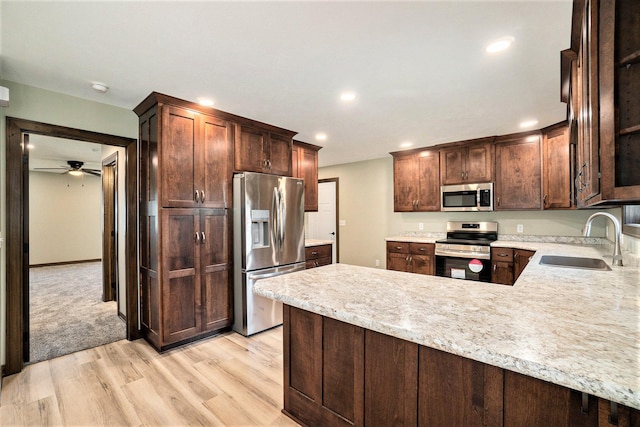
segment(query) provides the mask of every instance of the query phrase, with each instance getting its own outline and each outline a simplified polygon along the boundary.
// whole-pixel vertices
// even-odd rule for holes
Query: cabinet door
[[[466,147],[454,147],[452,148],[447,148],[440,150],[440,169],[441,185],[461,184],[465,182],[465,163]]]
[[[162,111],[162,129],[160,145],[161,163],[159,169],[161,173],[161,202],[163,207],[192,207],[196,205],[195,194],[195,178],[196,172],[194,156],[198,131],[196,123],[198,114],[192,111],[171,106],[163,106]]]
[[[465,177],[466,182],[470,183],[483,182],[493,182],[494,151],[494,145],[491,143],[485,143],[483,144],[471,144],[468,148],[467,153]]]
[[[418,192],[418,184],[415,180],[419,173],[419,164],[415,155],[409,155],[405,156],[394,156],[394,212],[409,212],[415,210],[417,201],[419,197]]]
[[[588,411],[582,412],[582,396],[579,392],[554,384],[520,374],[505,370],[504,375],[504,426],[598,426],[598,408],[597,399],[589,395]]]
[[[439,152],[426,150],[417,154],[418,170],[418,184],[419,191],[417,199],[416,210],[421,211],[440,211],[440,195],[439,172]]]
[[[420,346],[419,355],[418,426],[502,426],[502,421],[503,373],[502,369],[438,350]]]
[[[512,210],[541,209],[542,205],[541,188],[541,164],[540,141],[539,137],[535,135],[528,135],[509,140],[509,141],[496,144],[496,167],[495,200],[496,210]]]
[[[292,169],[292,162],[291,158],[292,154],[292,139],[275,134],[270,134],[269,139],[269,150],[267,158],[268,161],[267,166],[267,172],[272,174],[284,176],[292,176],[291,167]]]
[[[433,256],[411,255],[412,272],[420,274],[430,275],[434,275],[435,267],[435,261]]]
[[[199,281],[197,233],[199,233],[199,215],[197,209],[162,209],[162,303],[163,334],[162,339],[165,345],[192,337],[201,329],[201,320],[198,315],[201,295]]]
[[[267,164],[265,152],[268,142],[268,134],[262,131],[248,126],[237,125],[234,141],[234,171],[263,172]]]
[[[496,284],[513,285],[513,262],[508,262],[492,261],[492,267],[491,282]]]
[[[292,151],[292,177],[304,179],[305,193],[305,211],[318,211],[318,150],[308,148],[294,141]]]
[[[524,269],[527,265],[531,258],[535,253],[534,251],[530,251],[526,250],[516,249],[514,252],[514,276],[513,281],[515,282],[518,278]]]
[[[198,183],[196,190],[200,190],[200,207],[224,208],[231,207],[231,183],[232,141],[233,131],[230,123],[207,115],[200,115],[201,142],[199,149],[195,155],[198,175]]]
[[[200,209],[200,261],[202,292],[203,330],[216,330],[231,325],[233,313],[230,252],[229,225],[229,210],[221,209]]]
[[[572,201],[571,168],[572,164],[571,153],[571,147],[569,137],[569,129],[567,125],[544,134],[543,141],[543,165],[544,169],[543,184],[544,191],[543,202],[544,209],[554,209],[571,208],[573,205]]]
[[[364,359],[364,420],[369,424],[379,426],[406,425],[416,425],[417,421],[418,377],[418,345],[393,337],[365,329],[365,355],[373,355]]]
[[[409,254],[387,253],[387,269],[390,270],[409,272],[413,271],[409,262]]]

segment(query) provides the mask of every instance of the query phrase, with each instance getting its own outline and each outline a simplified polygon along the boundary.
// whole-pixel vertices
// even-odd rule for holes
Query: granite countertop
[[[322,245],[332,244],[335,242],[332,240],[328,240],[330,239],[325,240],[319,239],[305,239],[305,247],[317,246]]]
[[[544,380],[640,409],[640,269],[638,265],[615,267],[610,271],[579,270],[539,265],[541,255],[564,255],[602,258],[611,265],[611,247],[535,242],[499,241],[494,244],[537,251],[513,287],[509,286],[423,275],[341,264],[334,264],[258,281],[253,289],[255,293],[299,308],[403,339]]]

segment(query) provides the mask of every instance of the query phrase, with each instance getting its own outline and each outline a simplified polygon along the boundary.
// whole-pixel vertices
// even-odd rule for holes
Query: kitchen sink
[[[563,256],[545,255],[541,257],[539,264],[558,267],[582,269],[610,271],[611,269],[602,259],[579,257]]]

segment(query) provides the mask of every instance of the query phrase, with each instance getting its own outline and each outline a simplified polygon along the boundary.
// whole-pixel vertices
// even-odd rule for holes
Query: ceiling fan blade
[[[89,171],[99,173],[101,173],[101,171],[102,170],[98,169],[82,168],[81,170],[85,171]]]
[[[101,173],[98,171],[87,169],[82,169],[83,172],[94,176],[101,176]]]
[[[60,167],[56,168],[33,168],[33,170],[69,170],[69,168],[67,167]]]

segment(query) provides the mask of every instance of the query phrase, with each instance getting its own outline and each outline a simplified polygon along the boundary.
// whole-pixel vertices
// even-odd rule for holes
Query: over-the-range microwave
[[[493,211],[493,183],[478,183],[474,184],[450,185],[441,186],[441,211]]]

